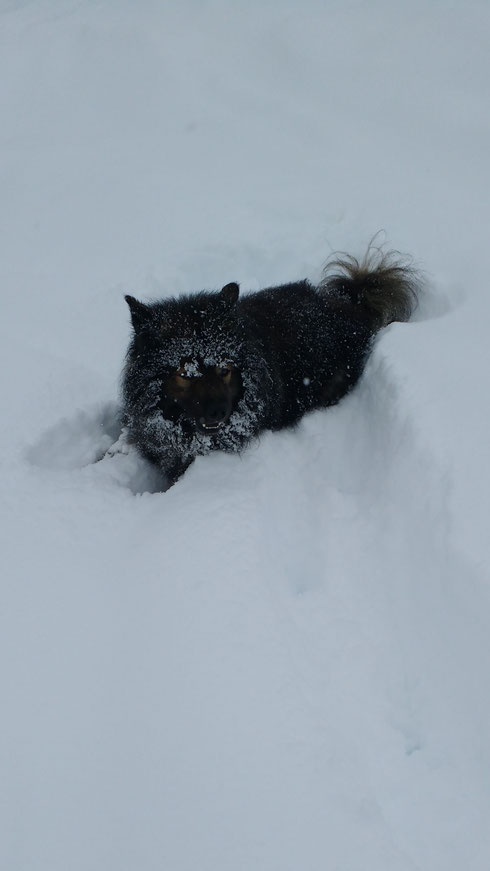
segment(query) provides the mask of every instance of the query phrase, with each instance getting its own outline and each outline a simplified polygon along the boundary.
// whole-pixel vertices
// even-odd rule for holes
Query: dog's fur
[[[146,305],[127,295],[134,332],[128,351],[122,386],[124,415],[129,437],[143,455],[159,466],[173,485],[197,456],[216,450],[239,452],[261,431],[282,429],[297,422],[308,410],[334,405],[353,387],[361,375],[373,338],[380,328],[396,320],[408,320],[417,300],[418,275],[394,253],[385,254],[372,248],[361,262],[345,254],[329,264],[318,287],[304,281],[268,288],[239,298],[238,284],[230,283],[219,292],[201,292]]]

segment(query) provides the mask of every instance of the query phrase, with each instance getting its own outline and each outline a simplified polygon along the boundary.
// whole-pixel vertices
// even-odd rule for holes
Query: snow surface
[[[488,250],[490,6],[473,0],[395,2],[158,0],[4,0],[0,4],[0,273],[2,293],[1,557],[0,869],[8,871],[486,871],[490,866],[490,631]],[[385,227],[390,244],[412,253],[428,274],[429,289],[414,322],[383,331],[358,389],[335,409],[310,415],[294,431],[266,435],[241,456],[200,457],[177,486],[162,494],[160,477],[131,450],[97,462],[119,435],[116,406],[119,374],[130,330],[124,292],[145,299],[238,281],[246,289],[307,277],[315,280],[332,248],[362,254],[371,235]]]

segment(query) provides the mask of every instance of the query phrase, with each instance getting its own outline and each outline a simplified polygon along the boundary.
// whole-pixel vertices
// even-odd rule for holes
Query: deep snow
[[[251,871],[489,871],[490,747],[489,453],[490,433],[487,268],[489,164],[489,6],[478,2],[216,2],[7,1],[0,4],[0,273],[2,293],[1,584],[0,868],[6,871]],[[392,244],[413,254],[428,275],[428,291],[412,324],[392,325],[380,335],[360,386],[336,408],[308,416],[295,431],[265,435],[240,457],[216,454],[200,458],[175,487],[162,494],[160,478],[133,451],[97,462],[118,436],[116,390],[130,328],[123,293],[151,297],[239,281],[245,289],[318,274],[332,247],[359,254],[381,226]]]

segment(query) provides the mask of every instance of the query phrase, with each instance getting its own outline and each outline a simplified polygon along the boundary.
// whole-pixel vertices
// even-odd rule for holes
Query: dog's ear
[[[140,331],[149,321],[151,317],[151,312],[148,306],[129,295],[125,295],[125,299],[129,307],[131,315],[131,319],[133,327],[136,332]]]
[[[230,308],[235,305],[238,299],[239,293],[239,285],[235,282],[231,282],[224,286],[220,292],[219,295],[225,303],[227,308]]]

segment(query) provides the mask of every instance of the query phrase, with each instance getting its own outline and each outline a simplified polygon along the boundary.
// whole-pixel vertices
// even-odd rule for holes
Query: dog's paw
[[[103,459],[113,457],[119,454],[126,455],[135,450],[134,446],[129,442],[127,428],[123,427],[118,439],[108,448],[104,455]]]

